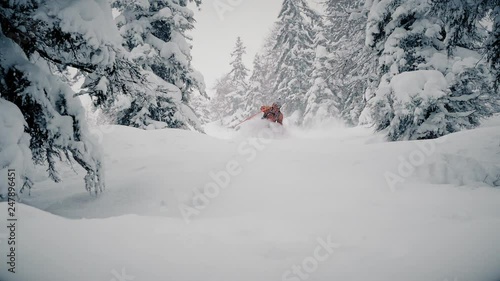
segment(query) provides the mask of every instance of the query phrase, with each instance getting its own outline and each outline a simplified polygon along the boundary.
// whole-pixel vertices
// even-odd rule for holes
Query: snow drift
[[[185,280],[302,280],[300,275],[312,280],[436,280],[492,280],[499,277],[500,190],[492,180],[500,170],[499,123],[493,122],[487,127],[452,135],[434,142],[428,141],[384,143],[369,130],[337,128],[328,132],[301,134],[296,130],[291,137],[265,140],[256,137],[219,139],[197,133],[171,129],[148,131],[116,126],[103,132],[104,157],[107,170],[107,190],[96,199],[81,191],[82,179],[68,170],[65,183],[37,182],[30,197],[23,197],[23,204],[18,205],[19,220],[16,275],[0,269],[0,280],[82,281],[95,280]],[[240,172],[229,177],[229,184],[215,196],[205,197],[207,188],[223,179],[229,162],[238,164]],[[198,207],[191,203],[195,197],[208,199],[187,224],[180,206]],[[322,242],[333,247],[320,253],[326,258],[311,267],[311,259]],[[399,173],[400,168],[407,162],[414,166],[410,174]],[[389,173],[401,178],[392,187],[385,176]],[[8,246],[2,238],[0,252],[5,253]],[[419,150],[424,157],[423,162],[415,162]],[[6,238],[7,230],[4,226],[0,231],[0,237]],[[0,213],[0,220],[5,221],[6,211]],[[212,126],[208,131],[215,134],[218,130]],[[1,203],[0,209],[6,210],[6,203]],[[454,173],[443,170],[444,165]]]

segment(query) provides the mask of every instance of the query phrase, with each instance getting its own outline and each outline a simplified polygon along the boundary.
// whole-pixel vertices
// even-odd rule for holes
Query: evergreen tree
[[[106,113],[114,115],[115,123],[143,128],[161,128],[168,127],[201,130],[199,121],[189,105],[189,100],[195,90],[205,95],[204,85],[202,76],[191,67],[191,47],[188,42],[189,38],[185,33],[193,28],[194,19],[192,11],[187,8],[187,1],[172,0],[158,1],[114,0],[112,6],[122,13],[117,17],[117,24],[123,39],[123,45],[125,52],[118,57],[121,63],[108,71],[104,77],[89,76],[84,86],[88,88],[88,93],[95,97],[95,105],[103,107]],[[101,97],[107,97],[106,103]]]
[[[182,100],[182,94],[179,88],[165,81],[150,71],[143,70],[137,63],[126,57],[127,53],[119,53],[114,68],[104,74],[89,74],[83,86],[87,90],[83,92],[90,94],[93,98],[94,105],[103,109],[104,114],[110,118],[113,123],[147,129],[178,128],[202,131],[200,122],[189,105]]]
[[[336,94],[332,92],[332,87],[329,83],[330,74],[333,70],[328,60],[330,54],[326,48],[327,40],[322,32],[323,27],[321,26],[316,33],[315,41],[316,51],[312,74],[313,83],[306,95],[306,108],[304,116],[304,125],[311,125],[326,119],[336,118],[339,116],[340,98]]]
[[[234,99],[236,90],[236,86],[232,79],[231,75],[225,73],[222,77],[217,80],[214,86],[215,94],[211,101],[211,109],[215,114],[217,119],[221,120],[222,119],[233,114],[233,110],[236,105],[240,102]]]
[[[87,190],[97,193],[104,187],[103,179],[102,161],[97,144],[91,138],[86,126],[84,109],[70,88],[55,74],[54,65],[59,69],[71,66],[81,71],[96,72],[113,66],[116,47],[119,41],[115,35],[117,31],[113,26],[110,7],[106,2],[100,0],[84,1],[74,0],[71,5],[56,1],[40,1],[36,0],[22,1],[13,0],[0,2],[0,121],[0,129],[3,133],[0,137],[0,146],[2,157],[1,172],[6,175],[7,169],[16,169],[22,189],[31,187],[32,182],[30,171],[33,163],[46,166],[49,177],[56,182],[61,180],[56,167],[56,162],[63,160],[75,162],[86,170],[85,182]],[[5,182],[0,184],[0,197],[5,198],[7,187]]]
[[[282,6],[279,16],[279,28],[275,49],[279,50],[278,63],[276,67],[276,71],[278,76],[275,87],[278,96],[282,98],[286,104],[284,110],[288,115],[292,115],[297,118],[301,118],[305,110],[305,94],[310,89],[311,85],[310,79],[312,70],[312,63],[314,60],[314,48],[313,44],[314,34],[314,22],[319,19],[317,14],[310,8],[305,0],[284,0]]]
[[[274,46],[276,45],[278,34],[280,27],[279,23],[275,23],[269,34],[265,38],[264,43],[260,51],[255,55],[253,63],[253,70],[249,80],[249,84],[245,107],[245,112],[246,116],[253,114],[259,110],[260,106],[266,104],[270,104],[278,98],[278,94],[273,90],[277,80],[276,64],[277,66],[279,50],[275,49]]]
[[[240,37],[237,37],[236,45],[234,51],[230,54],[233,59],[230,63],[232,67],[230,74],[231,75],[234,82],[238,84],[244,84],[248,75],[248,71],[249,71],[245,66],[243,62],[243,55],[246,54],[246,50]]]
[[[257,53],[254,58],[252,75],[250,77],[248,85],[248,90],[246,94],[246,99],[244,105],[244,111],[246,116],[250,116],[259,110],[260,106],[264,105],[267,101],[271,94],[269,89],[271,84],[266,83],[269,73],[266,69],[265,61],[263,56]]]
[[[473,128],[479,124],[481,118],[487,117],[498,108],[498,99],[493,90],[493,78],[486,63],[481,60],[481,47],[487,38],[478,30],[478,23],[488,14],[488,0],[473,3],[468,1],[439,1],[425,2],[412,0],[398,1],[371,2],[367,26],[367,45],[373,48],[380,55],[378,72],[381,81],[375,97],[369,102],[377,130],[387,130],[389,140],[434,138],[463,129]],[[416,93],[398,86],[403,77],[398,77],[397,82],[391,82],[394,78],[407,72],[417,72],[403,76],[423,87]],[[445,88],[441,83],[447,83]]]
[[[190,104],[196,113],[200,120],[201,124],[204,124],[217,120],[217,116],[215,112],[211,109],[210,104],[211,100],[207,98],[204,96],[199,95],[195,95],[191,100]]]
[[[246,52],[246,49],[243,44],[240,37],[238,36],[234,50],[230,55],[233,59],[230,63],[231,67],[231,71],[218,80],[214,88],[216,93],[212,103],[212,109],[219,114],[217,114],[220,119],[224,119],[222,122],[226,125],[230,125],[243,117],[245,112],[246,95],[248,91],[248,86],[247,82],[248,70],[243,62],[243,56]]]
[[[353,126],[358,124],[360,115],[366,103],[366,99],[365,94],[370,91],[376,77],[374,73],[376,69],[376,61],[375,57],[369,49],[365,47],[365,38],[366,12],[363,11],[363,0],[330,0],[325,3],[325,35],[327,39],[327,50],[330,54],[327,63],[332,70],[329,76],[328,81],[332,91],[340,98],[338,110],[341,118],[347,125]]]

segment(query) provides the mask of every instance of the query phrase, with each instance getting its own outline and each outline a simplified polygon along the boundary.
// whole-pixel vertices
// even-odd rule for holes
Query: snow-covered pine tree
[[[144,129],[181,128],[202,131],[200,122],[190,105],[182,101],[182,94],[179,88],[163,80],[150,71],[145,71],[135,62],[128,58],[128,52],[117,53],[116,62],[112,68],[107,70],[104,75],[100,73],[92,73],[87,76],[83,86],[84,90],[81,94],[88,93],[93,99],[93,104],[103,112],[110,122]]]
[[[268,105],[271,95],[272,83],[270,83],[268,79],[270,74],[275,72],[266,69],[266,62],[264,56],[257,53],[254,58],[253,65],[253,69],[252,74],[249,79],[247,92],[243,107],[245,116],[249,116],[253,115],[259,111],[261,106],[267,103]]]
[[[243,62],[243,57],[246,53],[246,48],[243,44],[241,37],[238,36],[237,39],[235,48],[231,55],[233,59],[230,63],[232,67],[230,74],[234,82],[238,84],[245,84],[247,79],[249,70],[246,67]]]
[[[191,67],[191,46],[188,42],[189,38],[185,33],[193,28],[194,19],[193,13],[187,6],[188,1],[178,0],[146,1],[128,0],[113,0],[112,5],[121,13],[116,19],[118,27],[123,38],[123,46],[126,52],[118,56],[119,63],[104,76],[90,76],[84,85],[97,104],[114,117],[116,123],[126,125],[143,128],[161,128],[168,127],[201,130],[199,120],[189,105],[189,100],[195,90],[205,96],[205,88],[202,76]],[[100,97],[106,97],[107,101],[101,100]],[[197,0],[189,2],[201,3]]]
[[[256,113],[263,104],[270,104],[278,98],[278,95],[274,91],[274,87],[276,83],[277,75],[276,69],[278,58],[279,50],[275,49],[276,42],[280,28],[279,23],[275,23],[269,33],[264,40],[264,43],[260,51],[254,57],[252,74],[249,79],[248,90],[245,107],[246,117]]]
[[[317,13],[311,9],[305,0],[284,0],[282,6],[279,16],[279,30],[275,49],[279,51],[278,60],[276,67],[276,71],[278,76],[275,87],[276,94],[284,101],[285,105],[283,109],[285,113],[298,123],[300,123],[306,108],[305,96],[311,85],[311,81],[312,64],[314,60],[314,48],[313,44],[314,36],[314,23],[320,19]]]
[[[234,107],[233,101],[233,95],[236,91],[235,82],[234,84],[232,78],[230,74],[225,74],[217,80],[213,88],[215,92],[214,96],[211,100],[210,107],[212,112],[214,112],[216,119],[221,120],[226,117],[231,115]]]
[[[249,71],[243,63],[243,55],[246,54],[246,49],[240,37],[238,37],[236,41],[236,45],[231,55],[232,59],[230,63],[231,67],[231,71],[218,80],[214,88],[216,92],[213,100],[212,107],[218,113],[220,119],[225,119],[221,122],[225,125],[229,125],[239,120],[244,116],[245,110],[246,95],[248,91],[247,77]]]
[[[249,79],[248,88],[247,98],[245,104],[245,113],[248,115],[258,110],[259,106],[263,105],[265,101],[265,92],[264,88],[270,84],[265,84],[265,82],[267,75],[265,68],[265,62],[263,56],[258,53],[254,56],[253,65],[253,70],[251,75]]]
[[[307,126],[313,125],[325,120],[339,117],[340,97],[335,94],[332,90],[331,84],[328,83],[331,77],[332,67],[329,63],[329,58],[330,54],[327,48],[327,40],[323,32],[323,25],[318,25],[315,34],[314,44],[316,48],[316,52],[313,67],[312,76],[313,82],[311,87],[306,94],[306,107],[303,120],[303,124]]]
[[[368,18],[366,43],[379,54],[379,73],[381,80],[376,95],[370,102],[371,112],[378,130],[386,130],[390,140],[420,139],[434,138],[463,129],[473,128],[479,124],[481,118],[488,116],[498,108],[498,97],[493,90],[493,78],[483,57],[481,47],[486,39],[479,31],[478,24],[488,13],[487,4],[490,0],[483,0],[478,3],[467,1],[440,1],[393,0],[368,2],[370,12]]]
[[[110,5],[104,0],[81,1],[76,0],[69,3],[51,0],[43,1],[36,0],[24,1],[1,1],[0,8],[0,129],[3,133],[0,137],[0,170],[5,179],[8,169],[15,169],[18,177],[18,185],[29,188],[32,183],[30,172],[33,164],[46,165],[49,177],[55,181],[61,181],[56,165],[57,161],[65,160],[70,162],[74,161],[86,170],[85,182],[87,191],[96,193],[102,190],[104,184],[103,180],[102,161],[98,147],[91,138],[86,126],[84,109],[68,85],[64,84],[59,77],[51,72],[51,65],[58,65],[62,68],[70,66],[83,71],[92,72],[113,66],[115,54],[114,48],[119,42],[113,23]],[[4,199],[7,189],[6,180],[0,183],[0,197]]]
[[[365,94],[370,91],[374,80],[376,80],[375,71],[377,65],[375,57],[369,49],[365,47],[365,37],[366,13],[363,9],[364,4],[364,0],[330,0],[325,2],[325,36],[327,39],[327,49],[330,54],[327,63],[332,69],[328,79],[328,83],[335,94],[340,97],[340,104],[339,109],[341,118],[348,126],[353,126],[358,124],[360,115],[366,104],[366,99]]]
[[[196,113],[200,120],[201,124],[204,124],[217,120],[217,117],[214,111],[213,112],[210,106],[210,99],[204,96],[200,95],[194,95],[191,99],[190,104]]]
[[[138,61],[145,70],[150,71],[165,81],[181,89],[183,101],[188,101],[190,96],[195,89],[204,93],[204,83],[200,74],[194,70],[191,64],[191,46],[188,42],[192,39],[185,33],[194,28],[194,14],[187,6],[188,2],[194,2],[199,5],[202,0],[151,0],[147,1],[129,0],[113,0],[113,6],[122,13],[116,20],[124,41],[124,45],[132,54],[134,60]]]

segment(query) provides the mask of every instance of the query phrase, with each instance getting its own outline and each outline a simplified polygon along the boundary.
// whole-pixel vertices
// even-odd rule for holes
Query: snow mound
[[[437,147],[436,152],[431,154],[426,164],[418,168],[416,174],[420,180],[425,179],[426,182],[438,184],[449,184],[461,186],[480,186],[482,185],[487,186],[500,187],[500,130],[496,127],[487,127],[458,133],[456,133],[443,138],[446,139]],[[491,123],[494,123],[493,119],[499,119],[493,117]]]
[[[470,157],[465,157],[461,155],[444,153],[432,160],[423,168],[418,171],[418,176],[422,178],[428,178],[429,183],[442,184],[449,184],[462,186],[469,185],[473,185],[475,186],[483,184],[489,186],[493,186],[500,187],[500,163],[492,163]]]
[[[210,179],[208,167],[224,167],[226,161],[230,158],[233,145],[197,132],[173,129],[155,130],[144,130],[123,126],[100,126],[90,131],[98,138],[105,149],[104,164],[107,168],[106,179],[107,186],[106,191],[97,198],[90,196],[79,187],[82,181],[79,175],[83,171],[76,166],[76,173],[68,168],[61,167],[63,182],[56,184],[50,181],[37,182],[31,191],[31,195],[22,197],[23,202],[34,205],[40,208],[65,217],[74,218],[96,217],[100,218],[130,214],[172,216],[179,216],[179,211],[171,206],[176,206],[177,200],[188,195],[197,187],[202,187]]]
[[[390,86],[396,98],[403,103],[410,102],[412,98],[417,97],[425,99],[431,98],[436,99],[445,96],[448,90],[448,82],[442,73],[436,70],[420,70],[418,71],[404,72],[393,77],[390,83]]]

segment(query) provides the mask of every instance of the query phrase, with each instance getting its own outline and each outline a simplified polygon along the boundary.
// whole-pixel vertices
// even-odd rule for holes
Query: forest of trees
[[[346,125],[371,124],[379,131],[385,132],[389,140],[409,140],[434,138],[479,125],[481,119],[499,111],[500,51],[500,8],[497,0],[468,1],[464,0],[326,0],[322,11],[313,10],[306,0],[286,0],[259,53],[254,57],[252,71],[242,62],[246,52],[243,39],[237,38],[231,57],[231,70],[216,82],[214,96],[207,108],[204,78],[192,66],[190,38],[186,33],[195,27],[194,15],[188,4],[200,5],[202,0],[77,0],[73,1],[37,0],[9,0],[0,3],[0,171],[6,174],[8,167],[15,167],[22,178],[21,186],[31,188],[33,165],[45,165],[50,179],[60,181],[56,162],[75,162],[86,170],[85,182],[88,191],[98,193],[104,188],[100,147],[89,134],[83,107],[77,95],[90,95],[95,108],[108,115],[112,123],[146,129],[177,128],[202,131],[202,122],[221,120],[224,125],[233,124],[255,112],[262,105],[280,99],[284,101],[283,111],[289,124],[309,126],[331,118],[342,120]],[[73,92],[65,75],[70,67],[86,78],[80,93]],[[113,19],[112,8],[120,14]]]
[[[212,102],[212,108],[219,112],[215,119],[222,119],[222,123],[228,125],[256,111],[263,104],[270,103],[279,98],[285,102],[283,110],[289,122],[297,125],[310,126],[331,118],[342,120],[348,127],[363,124],[373,125],[378,131],[384,131],[389,140],[406,140],[435,138],[453,132],[478,126],[481,119],[499,111],[499,45],[500,9],[495,1],[483,0],[474,3],[463,0],[406,1],[332,0],[324,1],[322,11],[313,11],[305,0],[284,0],[281,11],[261,50],[254,58],[253,71],[246,80],[238,82],[246,87],[235,88],[227,87],[227,76],[222,77],[215,86],[216,95]],[[232,72],[238,67],[233,64]],[[233,109],[235,103],[238,110]]]

